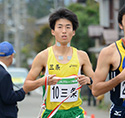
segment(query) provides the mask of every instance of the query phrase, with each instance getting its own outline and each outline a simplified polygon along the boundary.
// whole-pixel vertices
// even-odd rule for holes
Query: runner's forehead
[[[73,26],[70,24],[57,24],[57,26]]]
[[[66,26],[72,26],[72,22],[66,19],[61,19],[57,20],[55,25],[58,25],[56,26],[60,25],[63,26],[61,25]]]

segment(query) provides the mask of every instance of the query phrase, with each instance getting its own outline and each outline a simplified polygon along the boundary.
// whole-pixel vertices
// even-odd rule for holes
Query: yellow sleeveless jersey
[[[52,47],[49,47],[48,50],[48,56],[47,65],[45,73],[45,75],[49,75],[56,74],[57,77],[61,77],[65,79],[60,80],[56,85],[54,85],[48,86],[48,89],[46,101],[46,108],[50,110],[52,110],[63,100],[74,90],[78,87],[79,87],[78,81],[71,78],[65,78],[66,77],[73,75],[77,75],[80,74],[80,67],[79,60],[77,54],[77,49],[72,47],[73,51],[72,57],[70,61],[68,63],[64,64],[59,63],[56,59],[54,54],[53,51]],[[66,110],[74,107],[79,106],[82,104],[82,101],[80,97],[80,90],[79,90],[67,100],[60,106],[59,110]]]

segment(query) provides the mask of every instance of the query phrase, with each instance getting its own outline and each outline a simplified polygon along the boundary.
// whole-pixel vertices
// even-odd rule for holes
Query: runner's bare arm
[[[91,83],[90,78],[91,77],[93,79],[94,72],[93,71],[92,66],[90,62],[89,58],[86,52],[82,51],[78,51],[79,63],[80,61],[81,66],[83,66],[83,70],[82,70],[84,74],[85,75],[81,75],[77,76],[80,78],[78,80],[81,85],[91,84],[89,83]],[[92,87],[90,86],[89,86],[90,88]]]
[[[48,54],[47,50],[43,50],[45,51],[40,52],[35,58],[32,64],[32,66],[30,70],[24,83],[24,86],[23,87],[26,92],[32,91],[33,90],[45,84],[45,80],[46,76],[42,77],[43,78],[38,78],[37,80],[37,78],[39,75],[43,67],[45,67],[47,62],[46,62]],[[50,85],[55,84],[61,79],[56,79],[52,78],[56,76],[54,75],[50,75],[52,76],[49,76],[48,84]]]
[[[99,56],[98,59],[96,70],[94,75],[94,79],[93,84],[92,92],[94,96],[98,96],[105,93],[109,91],[116,86],[122,81],[123,81],[123,76],[122,78],[123,74],[125,77],[125,72],[124,72],[125,70],[114,78],[108,81],[106,81],[107,76],[110,68],[110,66],[113,62],[112,59],[114,58],[113,55],[114,49],[111,49],[111,47],[106,47],[108,48],[105,48],[101,51]]]

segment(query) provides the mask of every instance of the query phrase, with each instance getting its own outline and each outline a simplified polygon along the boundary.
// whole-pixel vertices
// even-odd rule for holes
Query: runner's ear
[[[124,30],[123,29],[123,27],[120,23],[119,25],[120,29]]]
[[[51,33],[54,37],[55,35],[55,33],[53,29],[52,28]]]
[[[75,34],[75,29],[73,32],[73,37]]]

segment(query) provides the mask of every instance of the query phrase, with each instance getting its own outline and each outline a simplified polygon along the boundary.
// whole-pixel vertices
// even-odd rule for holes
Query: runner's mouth
[[[63,35],[62,38],[67,38],[67,36],[65,35]]]

